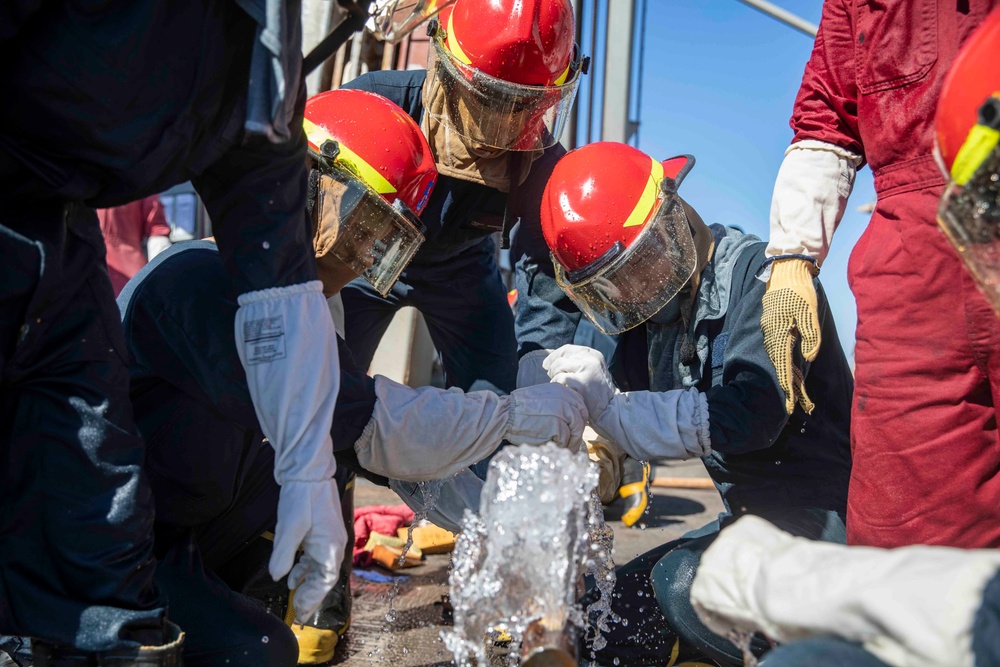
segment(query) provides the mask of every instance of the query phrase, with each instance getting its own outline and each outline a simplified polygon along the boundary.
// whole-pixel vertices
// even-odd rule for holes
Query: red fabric
[[[358,567],[365,567],[371,564],[370,553],[363,550],[372,532],[377,532],[384,535],[396,536],[398,529],[411,523],[416,515],[404,504],[392,506],[367,506],[354,509],[354,533],[355,537],[353,555],[353,564]]]
[[[98,209],[97,212],[107,249],[107,266],[116,297],[129,280],[148,262],[144,247],[145,239],[152,236],[169,236],[170,230],[163,207],[158,196],[154,195],[122,206],[108,209]]]
[[[944,181],[932,158],[934,110],[942,82],[960,45],[1000,0],[827,0],[813,54],[805,72],[791,123],[796,140],[824,140],[862,154],[874,171],[878,201],[869,226],[851,255],[849,278],[858,306],[855,395],[852,416],[853,467],[848,510],[848,542],[889,547],[919,543],[971,547],[1000,547],[1000,443],[994,394],[1000,396],[1000,324],[936,225],[935,214]]]

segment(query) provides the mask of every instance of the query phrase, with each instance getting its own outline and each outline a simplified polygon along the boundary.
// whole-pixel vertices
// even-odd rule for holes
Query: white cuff
[[[819,266],[828,254],[831,241],[846,208],[846,204],[853,188],[857,167],[862,157],[835,145],[820,141],[806,140],[791,145],[787,150],[775,182],[770,214],[770,241],[766,251],[767,256],[802,255],[815,258]]]

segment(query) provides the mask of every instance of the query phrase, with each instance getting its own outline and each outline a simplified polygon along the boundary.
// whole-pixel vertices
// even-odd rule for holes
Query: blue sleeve
[[[519,201],[513,212],[521,219],[511,246],[511,258],[515,272],[515,284],[518,294],[517,314],[515,320],[515,332],[518,342],[518,356],[540,349],[555,349],[573,341],[581,313],[556,282],[549,251],[541,230],[540,211],[543,190],[555,164],[567,151],[558,143],[536,161],[519,194]]]
[[[422,88],[426,75],[426,70],[408,70],[404,71],[390,70],[382,70],[364,74],[341,86],[345,89],[356,89],[375,93],[387,98],[399,106],[419,124],[423,108],[422,101]]]

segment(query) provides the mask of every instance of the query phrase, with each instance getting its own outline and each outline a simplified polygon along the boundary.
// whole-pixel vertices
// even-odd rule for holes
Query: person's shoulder
[[[364,90],[376,93],[392,99],[397,96],[404,96],[414,90],[420,90],[426,78],[427,70],[377,70],[362,75],[343,85],[342,88]]]

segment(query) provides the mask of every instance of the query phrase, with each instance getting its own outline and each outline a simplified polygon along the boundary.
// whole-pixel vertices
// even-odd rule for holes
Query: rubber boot
[[[636,460],[630,457],[625,459],[622,469],[621,485],[618,490],[618,494],[624,502],[624,510],[622,516],[622,521],[626,526],[631,527],[635,525],[645,513],[649,502],[649,487],[651,468],[648,462]]]
[[[354,491],[355,477],[352,472],[344,475],[338,470],[338,485],[341,490],[341,503],[348,540],[338,582],[324,599],[318,611],[304,624],[295,623],[294,590],[290,595],[285,620],[289,624],[299,643],[299,664],[315,665],[329,662],[333,657],[335,649],[340,639],[350,626],[352,601],[350,582],[353,565],[354,531]]]
[[[158,645],[141,646],[134,649],[122,649],[104,652],[84,652],[70,646],[62,646],[50,643],[42,639],[32,638],[32,648],[33,666],[38,667],[131,667],[183,667],[183,654],[184,634],[179,627],[167,621],[164,630],[162,643]]]

